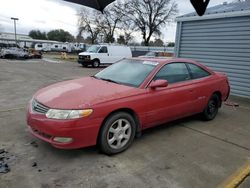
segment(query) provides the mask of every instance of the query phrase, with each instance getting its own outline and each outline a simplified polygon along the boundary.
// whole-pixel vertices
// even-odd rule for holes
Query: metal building
[[[242,2],[230,3],[225,3],[209,8],[206,12],[204,16],[200,17],[195,13],[186,14],[177,18],[177,27],[176,38],[175,57],[191,58],[203,63],[214,70],[225,72],[229,76],[231,87],[231,94],[244,97],[250,98],[250,0],[246,0]]]

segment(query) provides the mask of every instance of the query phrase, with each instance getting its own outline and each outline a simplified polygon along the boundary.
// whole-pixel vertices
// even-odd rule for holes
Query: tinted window
[[[192,64],[188,64],[188,65],[190,69],[191,75],[192,73],[192,78],[195,79],[202,78],[210,75],[210,73],[201,68],[196,65]]]
[[[173,83],[189,80],[190,78],[190,76],[187,68],[185,64],[183,63],[170,63],[172,64],[165,65],[156,75],[154,79],[154,80],[161,79],[167,80],[170,84]]]
[[[107,47],[102,47],[99,51],[99,53],[108,53]]]

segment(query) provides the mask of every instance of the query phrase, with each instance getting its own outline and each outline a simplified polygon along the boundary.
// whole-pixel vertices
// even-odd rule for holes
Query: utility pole
[[[17,41],[16,28],[16,21],[20,20],[17,18],[11,17],[11,20],[15,21],[14,22],[14,27],[15,39],[16,47],[17,45]]]
[[[103,39],[104,35],[102,32],[100,35],[101,39],[101,43],[103,43]]]

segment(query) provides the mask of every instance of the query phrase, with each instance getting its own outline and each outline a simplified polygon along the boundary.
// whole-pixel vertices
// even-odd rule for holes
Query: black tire
[[[6,55],[5,54],[3,58],[6,59],[11,59],[11,55],[7,54]]]
[[[218,112],[220,104],[221,99],[219,97],[217,94],[213,94],[211,98],[209,100],[207,105],[202,114],[203,119],[207,121],[213,120],[216,116]]]
[[[101,151],[106,154],[111,155],[120,153],[126,150],[132,143],[134,139],[136,131],[136,125],[135,121],[131,115],[127,113],[123,112],[119,112],[110,116],[105,122],[100,131],[99,136],[99,146]]]
[[[3,57],[6,59],[14,59],[14,55],[10,54],[8,54]]]
[[[94,60],[92,63],[92,67],[94,68],[98,68],[100,65],[100,64],[99,60]]]

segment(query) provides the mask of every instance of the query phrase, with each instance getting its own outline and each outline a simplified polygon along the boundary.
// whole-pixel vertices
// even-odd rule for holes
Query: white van
[[[79,54],[78,63],[85,67],[86,67],[89,65],[91,65],[96,68],[100,66],[100,64],[111,64],[115,63],[120,60],[126,58],[130,58],[132,57],[132,53],[130,48],[126,46],[125,46],[101,44],[99,45],[94,45],[89,48],[88,49],[86,52],[83,52]]]

